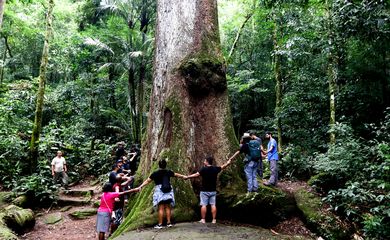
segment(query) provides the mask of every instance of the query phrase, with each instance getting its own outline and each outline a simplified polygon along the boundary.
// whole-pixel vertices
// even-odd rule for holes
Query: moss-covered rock
[[[86,208],[88,209],[83,209],[71,212],[69,215],[70,216],[75,219],[84,219],[97,214],[97,209],[95,208]]]
[[[0,208],[4,206],[11,201],[11,199],[13,195],[13,193],[11,192],[0,192]]]
[[[219,217],[230,220],[243,223],[248,223],[265,227],[269,227],[275,225],[280,221],[288,218],[292,215],[297,212],[296,205],[294,198],[278,189],[261,186],[258,192],[254,193],[247,193],[243,192],[243,189],[226,189],[219,194],[217,204]]]
[[[3,240],[18,240],[17,234],[16,236],[15,233],[13,233],[10,229],[5,226],[0,224],[0,239]]]
[[[62,214],[58,212],[57,213],[53,213],[48,215],[44,218],[44,223],[47,224],[53,224],[57,223],[62,220]]]
[[[23,208],[24,207],[28,206],[29,202],[29,200],[27,196],[25,195],[21,195],[19,196],[12,201],[12,204]]]
[[[10,229],[7,227],[3,219],[5,215],[5,211],[3,209],[0,213],[0,239],[5,240],[18,240],[18,238],[16,234]]]
[[[325,210],[322,204],[320,197],[302,188],[295,192],[294,195],[297,203],[297,207],[299,208],[308,227],[314,232],[323,237],[327,239],[351,239],[351,234],[352,234],[350,226],[343,222],[339,219],[334,214],[330,212]]]
[[[3,218],[4,222],[9,228],[18,233],[22,233],[28,231],[34,227],[35,223],[35,219],[33,211],[30,209],[24,209],[14,205],[11,205],[4,208],[4,216]]]

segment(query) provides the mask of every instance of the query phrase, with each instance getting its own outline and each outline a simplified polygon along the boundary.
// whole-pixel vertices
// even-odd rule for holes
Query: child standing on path
[[[103,187],[103,193],[101,197],[100,204],[97,214],[97,221],[96,225],[98,234],[99,234],[98,239],[100,240],[104,240],[105,238],[105,233],[108,233],[109,231],[111,219],[111,215],[114,207],[115,199],[116,198],[124,194],[139,191],[136,189],[132,189],[127,191],[121,192],[111,192],[112,190],[112,186],[108,181]]]

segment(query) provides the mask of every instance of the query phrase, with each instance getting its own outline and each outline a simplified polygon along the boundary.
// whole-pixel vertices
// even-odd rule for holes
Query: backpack
[[[172,189],[170,182],[170,179],[166,172],[163,176],[162,181],[161,187],[161,191],[164,193],[169,193]]]
[[[260,142],[257,140],[250,140],[248,144],[249,150],[249,160],[253,161],[257,161],[261,159],[261,153]]]

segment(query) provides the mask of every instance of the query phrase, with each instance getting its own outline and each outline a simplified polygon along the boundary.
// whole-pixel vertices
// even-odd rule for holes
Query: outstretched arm
[[[225,164],[221,165],[221,166],[222,171],[224,169],[231,164],[232,159],[229,159]]]
[[[147,179],[138,187],[134,189],[138,189],[138,191],[140,191],[142,187],[143,187],[150,183],[151,181],[152,183],[152,179],[150,178]]]
[[[186,176],[186,179],[190,178],[194,178],[200,176],[200,174],[201,173],[197,172],[196,173]]]
[[[186,176],[178,173],[174,173],[174,176],[180,178],[186,179],[188,177]]]
[[[231,161],[232,160],[240,154],[240,151],[238,151],[234,153],[232,157],[230,157],[228,161]]]
[[[137,188],[133,188],[135,189],[132,189],[118,193],[121,195],[134,192],[138,192],[141,190]]]

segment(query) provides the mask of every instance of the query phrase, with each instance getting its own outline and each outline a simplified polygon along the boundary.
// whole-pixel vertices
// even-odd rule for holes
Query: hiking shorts
[[[216,204],[216,191],[211,192],[207,192],[201,191],[200,194],[200,204],[201,206],[214,205]]]

